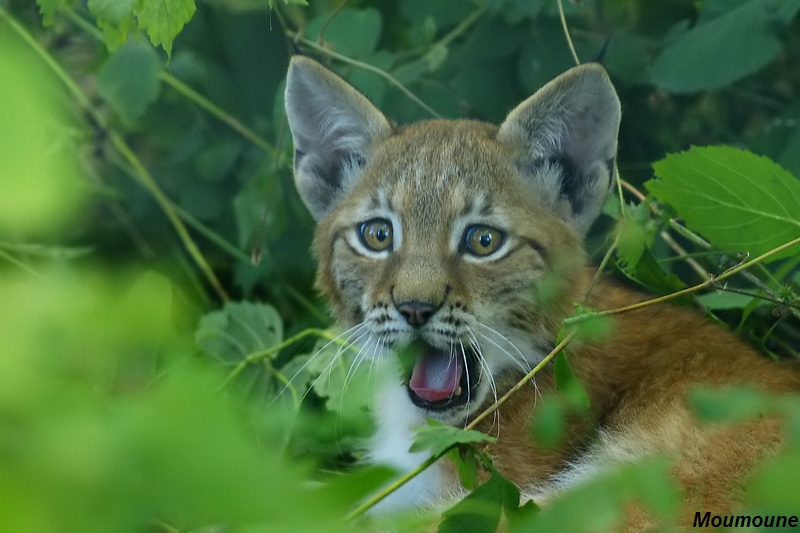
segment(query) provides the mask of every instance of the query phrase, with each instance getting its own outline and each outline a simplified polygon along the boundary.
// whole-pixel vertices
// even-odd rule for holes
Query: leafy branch
[[[170,201],[149,172],[120,134],[109,125],[105,117],[94,107],[78,85],[70,76],[32,36],[27,30],[23,27],[8,13],[4,7],[0,7],[0,15],[12,29],[33,51],[59,79],[81,108],[91,117],[93,121],[106,131],[110,142],[132,168],[138,178],[151,194],[169,220],[186,249],[219,297],[225,302],[229,299],[227,293],[195,243]]]
[[[672,300],[687,295],[709,288],[713,288],[722,281],[793,247],[800,244],[800,238],[796,238],[761,255],[748,261],[743,262],[717,276],[713,276],[701,283],[673,293],[634,304],[613,309],[586,313],[569,318],[564,321],[565,325],[573,325],[588,319],[601,317],[624,313]]]
[[[522,378],[505,394],[479,414],[476,418],[464,427],[465,432],[474,430],[478,424],[491,415],[527,384],[560,353],[564,350],[578,333],[574,330],[565,336],[559,344],[529,372]],[[438,450],[422,463],[396,480],[379,492],[375,494],[347,515],[346,520],[351,521],[360,516],[432,465],[461,443],[455,442],[448,446]]]

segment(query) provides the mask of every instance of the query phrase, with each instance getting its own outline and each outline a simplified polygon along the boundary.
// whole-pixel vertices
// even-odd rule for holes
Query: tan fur
[[[380,113],[337,77],[309,59],[296,58],[287,84],[287,109],[295,138],[298,189],[308,191],[320,186],[331,191],[328,203],[306,192],[303,197],[320,221],[314,243],[319,262],[317,283],[343,327],[365,324],[373,352],[386,352],[417,337],[435,344],[463,326],[472,334],[488,325],[502,332],[508,343],[487,330],[481,340],[489,365],[503,370],[496,375],[498,397],[519,379],[523,370],[508,361],[496,362],[502,347],[512,360],[517,351],[532,365],[552,348],[562,321],[573,313],[573,302],[583,301],[594,272],[586,267],[580,240],[611,186],[609,165],[615,153],[620,104],[599,66],[582,66],[563,75],[514,110],[501,128],[480,122],[435,120],[390,129]],[[592,400],[589,414],[573,419],[563,443],[556,449],[544,449],[530,438],[529,422],[539,397],[531,385],[500,409],[498,420],[488,420],[479,428],[500,438],[489,450],[498,469],[525,490],[552,487],[572,462],[590,459],[600,466],[665,451],[676,458],[674,473],[686,490],[682,522],[688,525],[695,511],[726,513],[736,505],[740,484],[751,467],[780,443],[778,425],[769,419],[734,428],[698,426],[687,407],[685,396],[692,384],[754,383],[771,392],[797,391],[800,387],[798,371],[768,361],[744,343],[690,309],[659,305],[615,316],[610,338],[590,346],[573,346],[569,362]],[[498,259],[478,260],[459,251],[459,234],[474,220],[505,230],[509,247]],[[398,246],[382,256],[363,249],[355,235],[360,224],[374,217],[390,219]],[[647,298],[604,277],[592,293],[590,306],[610,310]],[[461,425],[493,400],[491,391],[478,402],[447,412],[426,411],[408,404],[409,418],[430,416]],[[397,312],[399,302],[427,302],[437,310],[429,328],[409,329]],[[579,190],[566,192],[555,155],[568,157],[579,177],[568,185]],[[326,169],[308,163],[307,151],[322,150],[316,158],[342,157],[341,168]],[[650,524],[648,516],[632,508],[627,528],[638,531]],[[544,397],[554,386],[551,370],[543,371],[536,382]],[[321,101],[336,108],[304,110],[304,101],[318,90]],[[441,469],[444,487],[457,484],[453,471]],[[470,339],[459,337],[448,339],[454,350]],[[321,122],[318,141],[313,139],[315,121]],[[336,148],[343,137],[349,149]],[[402,393],[389,404],[395,409]]]

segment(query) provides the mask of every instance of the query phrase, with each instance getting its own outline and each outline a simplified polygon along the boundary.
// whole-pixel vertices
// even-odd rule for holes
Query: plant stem
[[[310,328],[300,332],[297,334],[270,348],[249,354],[231,371],[219,387],[220,390],[223,389],[245,369],[249,365],[258,362],[279,352],[285,348],[307,337],[314,336],[320,337],[331,341],[335,341],[335,337],[331,333],[326,330],[315,328]]]
[[[249,141],[266,152],[273,157],[277,157],[277,150],[269,143],[231,115],[215,104],[178,79],[163,70],[160,73],[160,79],[180,94],[193,102],[213,116],[230,127]]]
[[[571,331],[547,356],[500,398],[477,416],[472,422],[465,426],[464,430],[472,430],[487,417],[492,414],[512,396],[520,390],[529,382],[559,353],[576,337],[576,331]],[[438,453],[432,455],[418,466],[397,479],[382,490],[371,497],[352,511],[345,517],[345,521],[351,521],[360,516],[413,478],[432,465],[447,453],[459,444],[455,443]]]
[[[222,286],[197,246],[189,234],[186,227],[176,213],[170,201],[155,181],[152,176],[125,141],[122,136],[110,127],[102,114],[94,108],[88,98],[66,72],[40,44],[4,8],[0,6],[0,15],[60,80],[81,108],[101,127],[107,131],[110,142],[134,170],[137,176],[149,191],[171,223],[187,251],[204,274],[212,287],[223,302],[229,299]]]
[[[364,62],[353,59],[328,49],[308,39],[299,36],[299,34],[290,30],[286,30],[287,36],[321,53],[339,61],[345,63],[355,66],[374,73],[378,75],[397,88],[402,92],[410,99],[435,118],[442,118],[439,114],[415,95],[393,76],[387,72],[379,68]]]
[[[566,20],[562,0],[557,0],[558,9],[561,22],[564,33],[571,53],[576,65],[580,65],[580,61],[573,43]]]
[[[727,270],[718,276],[713,276],[701,283],[673,293],[635,304],[613,309],[589,313],[569,318],[564,321],[564,325],[571,325],[587,319],[624,313],[671,300],[686,295],[694,293],[709,287],[713,287],[717,283],[749,268],[774,255],[784,251],[796,245],[800,244],[800,238],[796,238],[761,255],[751,260],[739,264]]]
[[[512,396],[521,389],[529,382],[556,356],[563,351],[576,336],[577,332],[573,330],[544,358],[527,374],[521,379],[507,392],[494,403],[481,413],[471,422],[464,428],[468,430],[474,429],[481,421],[494,412],[506,402]]]

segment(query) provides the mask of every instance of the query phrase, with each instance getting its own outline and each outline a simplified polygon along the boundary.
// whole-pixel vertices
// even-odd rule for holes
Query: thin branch
[[[18,34],[59,79],[81,108],[99,125],[108,132],[108,136],[111,143],[128,163],[156,201],[174,228],[185,248],[203,273],[214,290],[223,301],[227,301],[228,297],[221,284],[208,264],[180,218],[176,213],[170,201],[155,181],[152,176],[120,134],[111,128],[102,114],[97,111],[77,84],[53,58],[4,8],[0,6],[0,16],[6,20],[14,32]]]
[[[568,26],[566,21],[564,9],[562,0],[557,0],[559,14],[563,30],[571,53],[576,65],[580,65],[580,61],[573,43]]]
[[[317,39],[318,44],[322,45],[324,41],[324,33],[331,22],[336,16],[343,7],[347,4],[348,0],[341,0],[340,2],[324,22],[320,28]]]
[[[564,325],[571,325],[587,319],[624,313],[671,300],[714,286],[717,283],[743,271],[755,265],[772,256],[782,252],[796,245],[800,244],[800,238],[797,238],[771,250],[749,261],[745,261],[727,270],[718,276],[712,277],[701,283],[673,293],[635,304],[614,309],[607,310],[589,313],[569,318],[564,321]]]
[[[352,511],[345,517],[345,521],[351,521],[357,518],[376,505],[390,494],[432,465],[459,444],[455,443],[438,453],[432,455],[417,467],[405,474],[371,497]],[[557,354],[562,352],[566,347],[576,336],[576,331],[572,331],[535,367],[512,387],[509,391],[481,413],[463,429],[468,430],[474,429],[479,423],[492,414],[517,392],[535,377]]]
[[[402,92],[411,100],[418,105],[435,118],[443,118],[438,113],[426,104],[408,89],[393,76],[384,70],[364,62],[353,59],[328,49],[306,38],[300,36],[299,33],[287,30],[287,36],[321,53],[339,61],[375,73],[397,88]]]
[[[232,381],[248,366],[259,362],[278,353],[282,350],[307,337],[316,336],[331,341],[335,341],[336,337],[326,330],[315,328],[308,328],[276,345],[264,350],[248,354],[225,378],[219,388],[223,389]]]

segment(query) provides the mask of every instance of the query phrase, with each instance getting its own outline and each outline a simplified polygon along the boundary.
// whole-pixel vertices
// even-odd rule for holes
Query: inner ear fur
[[[585,64],[573,68],[551,81],[513,110],[500,127],[497,140],[516,146],[520,155],[515,163],[525,178],[530,181],[545,202],[580,234],[584,234],[599,214],[606,196],[614,183],[617,140],[621,114],[619,99],[604,69],[598,64]]]
[[[291,61],[288,73],[285,97],[285,107],[294,145],[294,171],[297,190],[314,218],[318,221],[328,213],[346,194],[355,182],[370,153],[373,143],[388,136],[391,131],[390,123],[366,98],[340,77],[312,59],[296,55]]]

